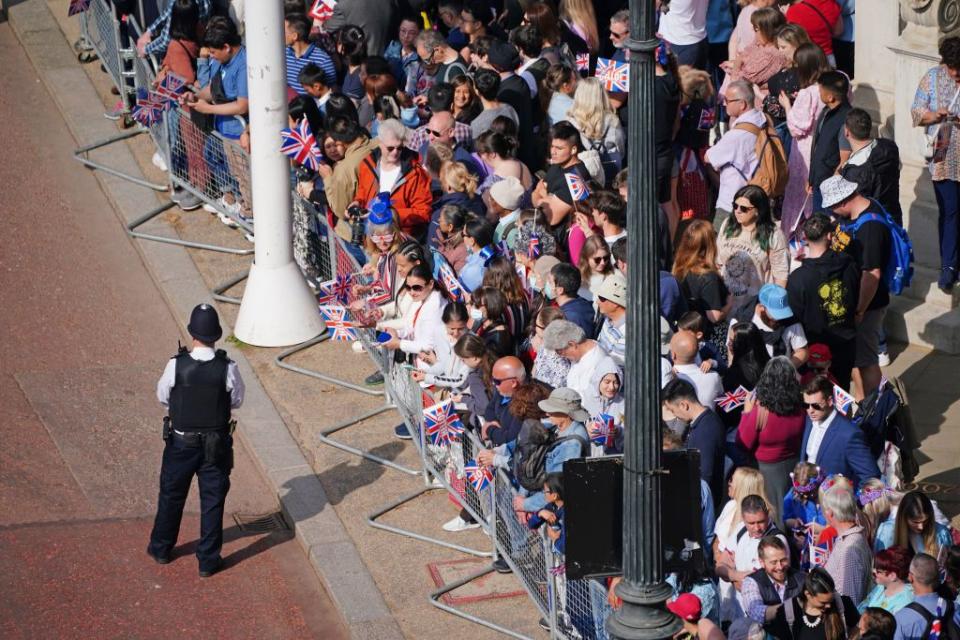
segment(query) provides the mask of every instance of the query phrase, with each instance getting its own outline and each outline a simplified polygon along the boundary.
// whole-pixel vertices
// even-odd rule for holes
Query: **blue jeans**
[[[189,446],[172,436],[164,448],[157,511],[149,545],[149,552],[157,557],[169,557],[178,537],[183,511],[193,476],[197,475],[201,510],[201,533],[196,553],[199,563],[200,570],[215,570],[220,559],[223,537],[223,519],[225,499],[230,487],[230,464],[225,463],[215,464],[205,462],[205,446]],[[232,436],[224,436],[227,440],[232,451]]]
[[[786,159],[788,160],[793,141],[786,120],[782,123],[776,125],[775,129],[783,145]]]
[[[960,242],[960,182],[951,180],[943,180],[933,182],[939,213],[938,221],[941,267],[958,269],[958,242]]]

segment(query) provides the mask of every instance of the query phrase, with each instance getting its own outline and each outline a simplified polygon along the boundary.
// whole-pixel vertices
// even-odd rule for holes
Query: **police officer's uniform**
[[[176,544],[183,510],[193,476],[198,478],[201,508],[201,535],[196,553],[202,578],[211,575],[221,566],[222,526],[225,501],[230,485],[229,477],[233,462],[231,426],[231,409],[239,407],[243,401],[244,385],[236,365],[222,349],[214,351],[213,346],[198,346],[189,352],[184,348],[168,362],[157,388],[157,399],[170,410],[164,422],[164,447],[157,512],[147,551],[159,564],[169,562],[172,549]],[[193,310],[187,329],[195,339],[208,345],[213,345],[223,334],[216,311],[203,303]]]

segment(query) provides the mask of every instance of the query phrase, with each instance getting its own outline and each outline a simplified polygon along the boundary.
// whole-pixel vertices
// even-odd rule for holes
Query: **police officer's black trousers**
[[[157,557],[169,557],[177,540],[183,510],[193,476],[197,475],[201,510],[201,537],[196,551],[200,570],[215,570],[219,562],[223,538],[222,527],[225,499],[230,487],[231,455],[215,464],[205,461],[204,446],[188,446],[180,439],[174,437],[167,441],[163,455],[157,513],[151,535],[149,549],[151,554]],[[225,434],[226,445],[232,449],[232,437]]]

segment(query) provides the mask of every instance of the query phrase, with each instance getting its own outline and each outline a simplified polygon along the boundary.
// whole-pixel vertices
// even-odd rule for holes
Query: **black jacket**
[[[848,254],[828,250],[820,258],[804,258],[800,267],[788,277],[787,288],[789,303],[794,315],[802,324],[808,336],[828,336],[840,341],[852,340],[855,336],[854,320],[859,296],[860,272],[854,259]]]
[[[824,109],[817,122],[812,145],[809,179],[809,184],[815,189],[819,189],[821,183],[835,173],[840,163],[839,146],[839,140],[842,135],[846,116],[852,107],[849,103],[845,102],[832,110]]]
[[[860,194],[878,201],[891,215],[898,224],[902,225],[902,211],[899,199],[900,191],[899,185],[901,164],[898,146],[893,140],[878,138],[865,163],[861,165],[846,164],[839,172],[843,177],[858,184]]]

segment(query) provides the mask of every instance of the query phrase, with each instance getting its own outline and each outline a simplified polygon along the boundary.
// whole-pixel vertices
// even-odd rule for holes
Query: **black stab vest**
[[[207,361],[194,360],[185,350],[176,356],[175,381],[170,393],[169,404],[169,412],[174,428],[180,431],[209,431],[227,428],[231,415],[231,398],[226,386],[228,366],[230,362],[223,350],[217,350],[214,359]]]

